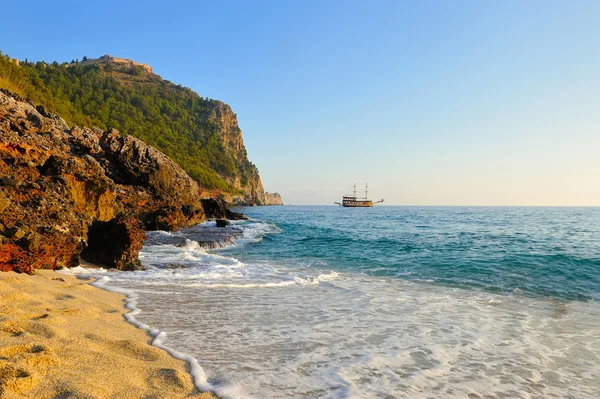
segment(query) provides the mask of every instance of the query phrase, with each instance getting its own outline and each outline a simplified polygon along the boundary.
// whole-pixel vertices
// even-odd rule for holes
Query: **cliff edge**
[[[266,192],[264,193],[265,201],[264,205],[283,205],[283,201],[281,195],[278,193],[270,193]]]

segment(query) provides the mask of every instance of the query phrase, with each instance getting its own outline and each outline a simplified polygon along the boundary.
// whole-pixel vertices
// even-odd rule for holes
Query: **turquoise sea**
[[[140,257],[148,270],[130,273],[102,272],[100,285],[126,291],[135,301],[137,321],[163,332],[160,336],[163,345],[194,357],[200,366],[194,369],[197,384],[227,397],[398,398],[531,398],[600,398],[600,208],[470,207],[404,207],[344,208],[332,206],[284,206],[242,208],[252,220],[235,222],[228,228],[240,231],[233,244],[209,251],[193,240],[198,231],[215,225],[211,222],[173,233],[151,232]]]

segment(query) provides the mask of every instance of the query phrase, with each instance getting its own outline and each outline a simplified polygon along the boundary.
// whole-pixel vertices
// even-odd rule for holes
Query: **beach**
[[[186,363],[151,345],[151,335],[125,321],[124,295],[107,291],[91,286],[92,279],[84,280],[74,276],[39,269],[35,275],[18,274],[13,272],[0,273],[0,398],[20,398],[215,398],[211,393],[202,393],[195,387]]]

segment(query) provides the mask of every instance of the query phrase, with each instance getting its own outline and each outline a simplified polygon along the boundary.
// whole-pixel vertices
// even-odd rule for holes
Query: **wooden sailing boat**
[[[385,200],[382,199],[374,203],[374,202],[368,199],[368,184],[366,184],[365,191],[365,198],[358,198],[356,195],[356,182],[354,185],[354,191],[353,195],[344,195],[343,198],[342,203],[334,202],[334,204],[340,205],[344,207],[373,207],[374,204],[381,203]]]

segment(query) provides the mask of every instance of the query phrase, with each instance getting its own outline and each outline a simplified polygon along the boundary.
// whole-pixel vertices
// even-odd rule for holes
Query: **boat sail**
[[[343,198],[342,203],[336,202],[333,203],[345,207],[373,207],[374,204],[381,203],[385,200],[381,199],[380,201],[374,202],[368,199],[368,184],[366,184],[365,191],[365,198],[358,198],[356,195],[356,183],[354,183],[354,191],[353,195],[344,195]]]

